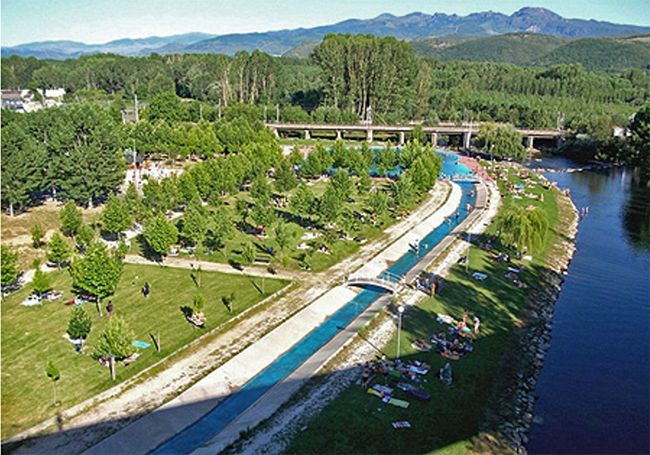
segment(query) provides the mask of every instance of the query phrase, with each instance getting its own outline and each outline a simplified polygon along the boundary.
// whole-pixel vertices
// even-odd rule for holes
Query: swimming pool
[[[153,453],[158,454],[169,454],[188,453],[198,448],[223,430],[244,411],[252,405],[276,384],[284,379],[355,319],[371,304],[387,291],[376,287],[368,287],[359,292],[356,296],[257,375],[199,420],[158,447]],[[459,224],[464,220],[468,213],[466,208],[467,204],[474,204],[473,184],[461,181],[460,185],[462,192],[461,201],[457,212],[458,216],[452,216],[450,223],[444,222],[419,241],[419,253],[409,251],[398,259],[387,271],[401,277],[417,264],[420,258],[432,249]],[[454,159],[455,155],[451,154],[443,157],[446,161]]]

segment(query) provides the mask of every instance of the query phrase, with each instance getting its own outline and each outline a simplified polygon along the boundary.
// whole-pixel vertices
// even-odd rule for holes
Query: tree
[[[36,248],[40,248],[45,233],[44,233],[43,229],[40,224],[37,224],[33,225],[30,231],[31,232],[32,240],[32,245]]]
[[[348,173],[345,169],[339,168],[333,175],[331,180],[332,186],[339,196],[342,202],[351,197],[354,186],[350,178]]]
[[[60,220],[62,224],[62,229],[64,234],[70,236],[74,236],[77,232],[82,223],[82,214],[80,210],[75,205],[74,201],[69,200],[62,209],[60,213]]]
[[[206,237],[206,246],[216,249],[220,249],[223,248],[225,241],[233,237],[234,230],[232,221],[223,207],[219,207],[212,216],[212,221],[211,225],[208,229]]]
[[[187,109],[176,95],[172,92],[165,92],[157,95],[151,100],[146,109],[145,117],[151,122],[162,120],[170,122],[176,122],[186,120],[188,116]]]
[[[263,203],[267,203],[271,195],[271,189],[265,176],[259,174],[253,181],[251,186],[250,193],[252,198],[256,201]]]
[[[89,226],[83,223],[79,228],[77,233],[75,237],[76,242],[80,245],[84,247],[84,248],[94,241],[95,237],[95,231]]]
[[[17,253],[12,252],[7,246],[1,245],[0,249],[1,253],[0,264],[1,285],[4,287],[10,285],[16,281],[18,277],[17,260]]]
[[[410,208],[415,201],[416,195],[415,187],[412,180],[408,174],[408,172],[403,173],[398,181],[392,183],[390,189],[395,205],[399,208],[403,210]]]
[[[55,146],[59,159],[52,162],[57,165],[50,171],[54,176],[60,176],[59,184],[61,191],[74,201],[92,206],[95,200],[100,199],[117,190],[124,177],[125,161],[119,147],[119,137],[117,124],[107,111],[98,106],[87,103],[73,103],[64,109],[62,138],[57,141]]]
[[[127,230],[132,225],[132,216],[130,215],[128,207],[124,200],[111,194],[104,208],[102,215],[102,220],[104,228],[107,232],[118,235],[122,232]]]
[[[294,145],[291,152],[288,157],[288,161],[294,166],[301,166],[304,162],[304,158],[301,151],[299,146],[298,145]]]
[[[199,198],[195,197],[190,203],[184,214],[182,229],[182,236],[186,239],[193,245],[198,245],[202,243],[206,234],[208,222],[208,215]]]
[[[301,183],[293,195],[290,200],[290,205],[292,210],[295,215],[299,216],[302,220],[312,213],[315,202],[315,197],[312,191],[303,183]]]
[[[543,245],[548,229],[549,222],[546,213],[540,208],[522,208],[514,205],[505,209],[497,221],[496,225],[501,234],[502,239],[507,243],[520,249],[526,248],[531,249],[539,248]]]
[[[127,188],[124,198],[124,202],[126,205],[132,217],[139,221],[141,220],[142,214],[142,201],[133,182],[131,182]]]
[[[646,103],[635,115],[630,127],[632,134],[631,143],[635,153],[629,160],[630,164],[642,166],[645,170],[650,169],[650,103]]]
[[[370,213],[374,215],[377,219],[387,212],[389,201],[388,195],[384,192],[378,189],[374,189],[370,194],[368,201],[368,206]]]
[[[313,52],[313,59],[321,68],[326,102],[336,108],[343,110],[352,110],[358,118],[365,118],[369,107],[378,114],[403,110],[412,102],[415,94],[414,80],[417,74],[417,61],[413,50],[408,43],[389,37],[377,37],[369,35],[353,35],[329,34]]]
[[[35,267],[35,273],[31,283],[31,286],[35,294],[40,295],[46,292],[51,289],[51,280],[50,275],[44,272],[40,267],[40,263],[36,260]]]
[[[57,367],[53,363],[52,361],[48,361],[47,366],[46,364],[45,372],[48,378],[52,381],[53,389],[53,402],[57,405],[56,390],[56,384],[59,380],[61,375]]]
[[[294,171],[292,165],[289,160],[283,158],[276,167],[275,172],[275,184],[277,191],[282,192],[290,191],[297,186],[298,182]]]
[[[307,157],[301,170],[301,173],[310,177],[315,177],[324,173],[333,165],[333,159],[330,153],[319,143],[318,143]]]
[[[193,314],[202,314],[204,306],[205,306],[205,298],[202,294],[197,294],[193,296],[192,305],[192,310]]]
[[[97,296],[97,306],[98,312],[101,317],[101,300],[115,292],[122,273],[122,263],[114,257],[110,255],[105,245],[101,243],[94,243],[88,246],[88,247],[85,255],[73,261],[69,269],[69,272],[72,278],[74,288],[93,296]]]
[[[82,305],[73,307],[67,330],[67,332],[72,339],[81,340],[85,340],[90,332],[92,325],[92,320]]]
[[[251,264],[254,262],[256,254],[255,247],[252,242],[248,241],[241,244],[241,255],[243,260],[245,264]]]
[[[492,156],[500,158],[509,158],[517,160],[523,160],[526,156],[526,151],[522,143],[522,135],[513,127],[500,125],[496,126],[492,125],[483,125],[480,131],[477,139],[483,146],[484,151]]]
[[[386,175],[390,171],[394,169],[397,163],[397,157],[395,149],[390,147],[385,148],[380,150],[377,157],[377,170],[380,175]]]
[[[57,232],[55,232],[52,237],[48,246],[48,252],[46,256],[49,261],[59,267],[64,264],[70,259],[71,253],[70,248],[64,238]]]
[[[274,232],[276,241],[281,252],[284,253],[285,249],[286,249],[294,238],[294,234],[289,224],[281,220],[275,227]]]
[[[357,185],[357,190],[359,194],[366,194],[371,190],[372,186],[372,181],[371,177],[367,174],[363,174],[358,178]]]
[[[257,226],[264,226],[262,227],[270,226],[274,222],[277,217],[275,211],[272,206],[267,203],[257,202],[254,206],[250,213],[250,217],[253,223]]]
[[[170,248],[178,239],[178,230],[173,224],[167,221],[163,215],[159,215],[151,220],[145,225],[143,235],[147,243],[153,252],[160,255],[164,255],[168,253]]]
[[[332,222],[336,219],[340,212],[342,207],[343,201],[340,195],[331,184],[326,189],[322,197],[319,202],[319,215],[324,222]]]
[[[112,358],[117,359],[123,359],[132,355],[136,351],[132,343],[135,337],[133,332],[129,328],[124,320],[118,316],[111,318],[103,332],[100,335],[94,350],[94,356],[100,358],[108,359]]]
[[[45,182],[43,178],[43,170],[47,157],[44,147],[36,142],[25,130],[15,122],[6,126],[3,121],[2,134],[2,160],[1,164],[2,188],[2,204],[8,207],[10,216],[14,216],[16,205],[20,209],[29,202],[33,192],[45,188]]]

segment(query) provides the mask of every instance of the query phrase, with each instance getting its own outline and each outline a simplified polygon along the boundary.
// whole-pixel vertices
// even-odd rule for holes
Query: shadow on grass
[[[415,307],[409,307],[404,315],[401,335],[402,361],[418,360],[428,363],[433,368],[414,385],[431,394],[431,401],[418,401],[397,390],[395,396],[411,403],[407,409],[388,405],[358,386],[349,387],[302,430],[288,449],[288,453],[422,453],[459,446],[464,448],[471,445],[471,439],[482,431],[497,430],[485,426],[483,417],[487,411],[494,389],[504,377],[516,373],[516,364],[506,365],[500,360],[510,347],[518,326],[525,322],[518,319],[525,302],[525,292],[503,276],[508,265],[492,263],[484,251],[474,251],[470,263],[471,270],[479,270],[488,275],[486,281],[476,281],[460,267],[455,267],[440,294]],[[18,443],[4,444],[2,450],[9,453],[20,447],[27,453],[40,453],[53,449],[68,453],[79,452],[113,431],[133,423],[120,434],[121,444],[108,439],[102,447],[97,447],[96,453],[148,452],[163,444],[174,453],[189,453],[211,438],[270,389],[266,387],[242,388],[231,394],[184,405],[156,410],[149,414],[136,413],[127,418],[114,419],[81,428],[67,429],[63,418],[60,430],[28,438]],[[443,386],[437,378],[437,371],[448,361],[436,352],[414,352],[410,343],[445,329],[436,320],[439,312],[461,320],[464,310],[481,318],[482,331],[474,342],[474,351],[453,364],[453,386]],[[545,269],[530,265],[529,270],[521,272],[521,280],[530,284],[530,292]],[[397,353],[394,339],[384,348],[374,347],[377,356]],[[375,380],[393,387],[406,379],[379,375]],[[178,428],[183,421],[192,426],[171,442],[174,432],[166,433],[168,428]],[[408,420],[413,428],[400,430],[392,428],[392,421]],[[357,365],[348,372],[361,379],[361,365]],[[322,373],[314,380],[325,381],[330,378],[330,373]]]

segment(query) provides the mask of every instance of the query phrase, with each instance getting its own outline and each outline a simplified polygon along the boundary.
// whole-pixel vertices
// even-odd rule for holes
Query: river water
[[[576,208],[589,207],[589,214],[580,222],[577,238],[577,248],[556,306],[551,345],[536,387],[537,400],[535,408],[536,421],[531,428],[528,452],[536,453],[649,453],[650,323],[650,189],[641,182],[637,172],[628,167],[590,171],[546,173],[547,178],[563,188],[569,188]],[[562,158],[547,158],[530,166],[559,169],[580,166]]]

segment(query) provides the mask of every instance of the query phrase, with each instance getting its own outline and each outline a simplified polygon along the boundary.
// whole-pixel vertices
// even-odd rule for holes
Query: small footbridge
[[[349,286],[375,286],[386,290],[394,294],[399,292],[405,284],[402,277],[388,271],[386,271],[377,276],[366,276],[361,274],[349,276],[346,284]]]

